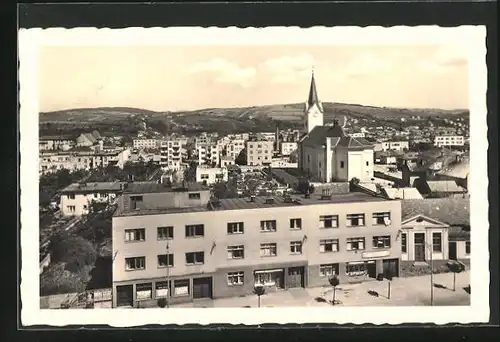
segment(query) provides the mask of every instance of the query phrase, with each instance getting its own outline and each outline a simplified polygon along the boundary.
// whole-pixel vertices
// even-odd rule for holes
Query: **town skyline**
[[[468,109],[468,64],[467,53],[457,45],[426,45],[422,46],[375,46],[371,47],[335,46],[312,46],[266,47],[265,51],[257,46],[229,47],[203,47],[199,46],[181,47],[42,47],[39,59],[39,112],[45,112],[86,108],[125,107],[156,111],[186,111],[213,108],[235,108],[300,103],[304,102],[312,71],[314,70],[320,101],[393,108],[438,109],[449,110]],[[87,64],[92,68],[81,68]]]

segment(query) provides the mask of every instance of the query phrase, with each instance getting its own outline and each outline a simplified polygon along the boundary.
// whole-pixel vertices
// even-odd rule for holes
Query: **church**
[[[348,137],[336,118],[331,125],[324,125],[324,112],[322,104],[319,100],[313,70],[308,99],[305,104],[304,117],[304,126],[305,132],[298,145],[298,167],[309,175],[312,182],[328,183],[333,182],[347,182],[355,178],[361,181],[370,181],[373,177],[374,146],[364,138]]]

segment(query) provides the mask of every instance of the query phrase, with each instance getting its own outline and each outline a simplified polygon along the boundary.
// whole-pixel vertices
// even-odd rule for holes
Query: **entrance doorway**
[[[384,276],[386,273],[387,275],[389,271],[393,277],[398,277],[399,275],[399,260],[397,259],[385,259],[387,260],[383,260],[383,268]]]
[[[449,259],[452,260],[457,260],[457,246],[456,242],[452,241],[454,242],[449,242]]]
[[[116,287],[117,301],[117,307],[132,307],[133,305],[133,285],[125,285]]]
[[[304,267],[290,267],[288,270],[287,284],[289,288],[305,287],[304,286]]]
[[[414,257],[415,261],[420,262],[425,262],[425,233],[415,233],[414,236],[414,247],[415,255]]]
[[[375,278],[377,277],[376,266],[376,262],[374,261],[368,261],[366,264],[366,268],[367,274],[369,278]]]
[[[212,298],[212,277],[208,277],[204,278],[197,278],[193,279],[193,298],[195,299],[206,298]]]

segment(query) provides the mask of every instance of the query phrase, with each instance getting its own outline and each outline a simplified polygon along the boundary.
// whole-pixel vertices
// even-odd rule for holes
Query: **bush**
[[[166,298],[161,298],[157,300],[157,303],[160,308],[165,308],[167,304],[167,302]]]
[[[49,245],[49,250],[51,253],[52,262],[62,262],[66,263],[65,269],[75,273],[79,272],[84,266],[93,265],[97,257],[97,251],[91,242],[79,236],[74,236],[64,233],[53,237]]]

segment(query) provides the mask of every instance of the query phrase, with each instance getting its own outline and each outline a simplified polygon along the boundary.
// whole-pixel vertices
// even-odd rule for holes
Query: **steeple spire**
[[[317,93],[314,75],[314,67],[313,67],[309,94],[308,101],[308,105],[311,106],[315,104],[319,105],[319,101]]]

